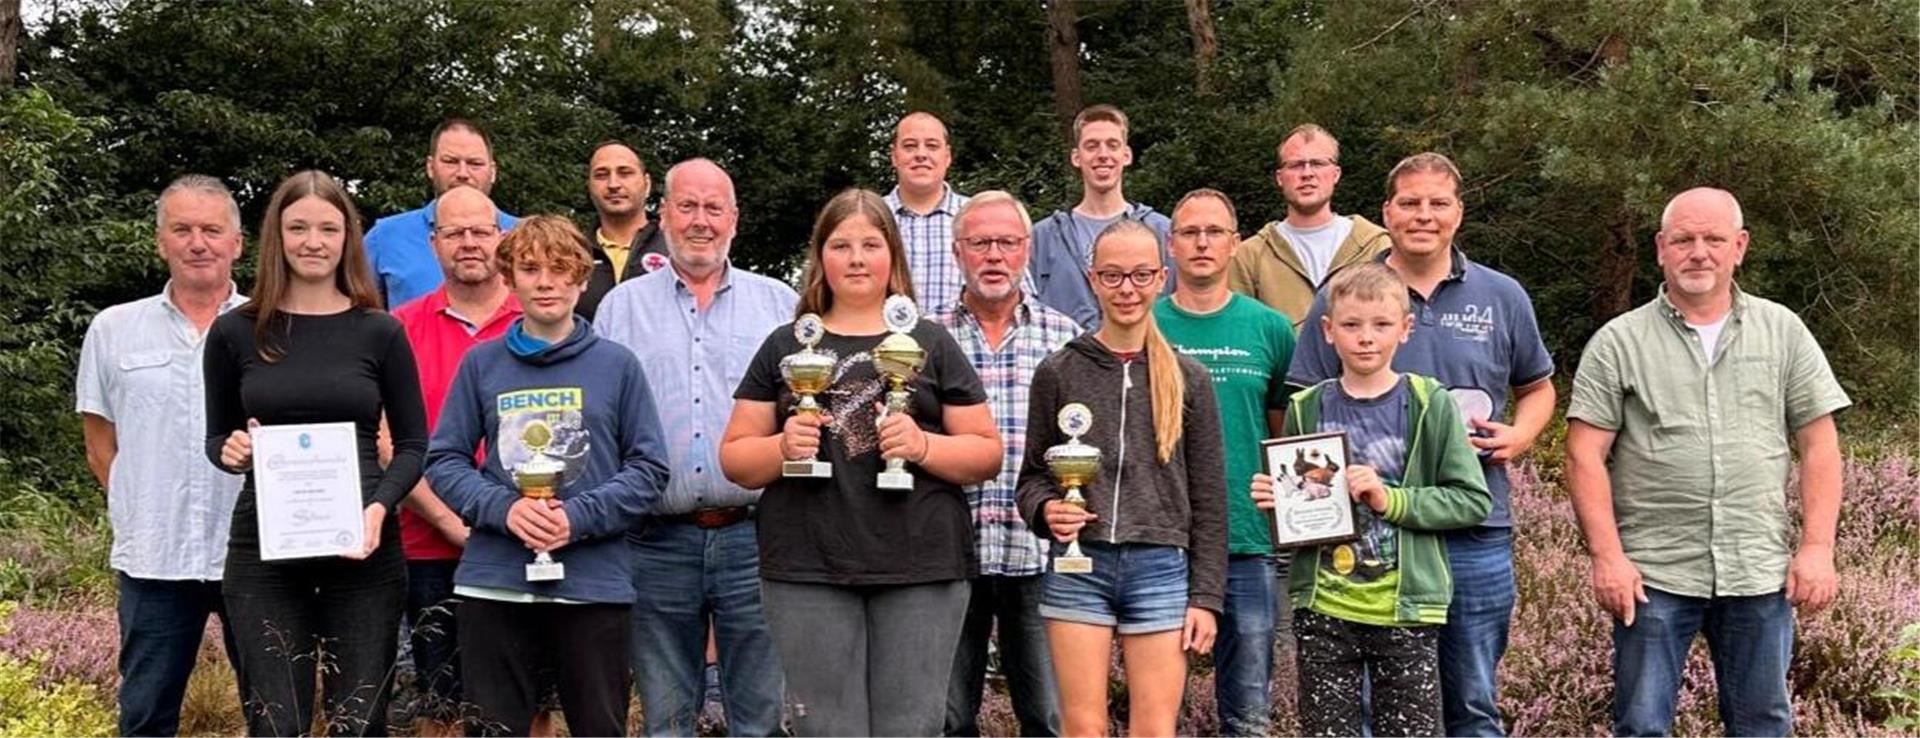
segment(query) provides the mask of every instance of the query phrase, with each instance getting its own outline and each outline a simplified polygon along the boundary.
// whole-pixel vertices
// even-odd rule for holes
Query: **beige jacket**
[[[1229,287],[1234,291],[1254,298],[1288,316],[1297,330],[1306,317],[1319,285],[1313,283],[1293,247],[1279,231],[1278,222],[1269,224],[1240,244],[1229,270]],[[1352,214],[1353,227],[1349,235],[1336,251],[1327,276],[1329,280],[1342,269],[1371,259],[1391,246],[1389,232],[1360,216]]]

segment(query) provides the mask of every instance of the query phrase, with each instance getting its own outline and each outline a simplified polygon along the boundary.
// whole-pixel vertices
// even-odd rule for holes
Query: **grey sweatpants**
[[[970,581],[962,580],[903,586],[848,587],[762,580],[762,604],[785,673],[795,736],[937,736],[942,734],[948,683],[969,597]]]

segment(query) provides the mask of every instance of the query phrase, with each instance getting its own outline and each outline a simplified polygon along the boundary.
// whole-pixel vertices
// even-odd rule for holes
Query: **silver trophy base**
[[[564,564],[552,560],[549,555],[543,552],[537,556],[535,561],[526,565],[526,578],[528,582],[557,581],[564,579]]]
[[[833,476],[831,463],[817,460],[790,460],[782,462],[782,476],[788,478],[829,478]]]
[[[911,472],[902,471],[898,472],[882,472],[877,475],[877,485],[879,489],[902,491],[914,489],[914,478]]]

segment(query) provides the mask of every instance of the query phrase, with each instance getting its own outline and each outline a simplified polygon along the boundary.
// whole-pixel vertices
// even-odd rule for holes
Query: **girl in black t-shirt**
[[[407,581],[396,526],[387,518],[420,478],[427,437],[425,415],[412,351],[400,323],[382,310],[362,245],[358,214],[342,185],[322,171],[303,171],[285,180],[273,194],[261,228],[259,266],[251,302],[219,318],[209,332],[204,357],[208,457],[227,472],[247,475],[234,511],[223,582],[226,624],[232,630],[249,735],[300,735],[313,726],[316,671],[322,683],[324,721],[330,734],[385,735],[388,698]],[[253,426],[347,422],[355,424],[363,515],[364,544],[347,555],[262,561],[250,431]],[[375,440],[383,413],[390,427],[394,454],[383,470],[376,455]]]
[[[824,414],[797,414],[780,372],[781,359],[802,349],[790,325],[778,329],[764,342],[740,383],[721,451],[722,469],[735,484],[763,489],[758,527],[764,610],[787,677],[796,732],[802,735],[938,735],[943,727],[947,681],[975,571],[972,518],[961,486],[991,478],[1001,467],[1001,445],[980,380],[945,328],[919,320],[908,333],[926,352],[924,365],[912,382],[908,411],[879,420],[886,386],[873,365],[872,351],[889,333],[882,308],[890,295],[913,295],[902,242],[886,203],[871,191],[847,190],[826,203],[814,227],[798,314],[819,314],[827,332],[815,350],[835,358],[832,384],[818,398]],[[833,465],[832,479],[782,477],[781,462],[816,456]],[[889,459],[904,459],[915,480],[911,490],[880,489],[875,478]]]

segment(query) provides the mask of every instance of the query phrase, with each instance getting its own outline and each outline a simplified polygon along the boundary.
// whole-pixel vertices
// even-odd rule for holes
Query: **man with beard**
[[[406,304],[434,290],[442,281],[440,264],[429,242],[435,222],[434,206],[430,201],[426,206],[379,219],[365,234],[365,249],[386,305],[391,308]],[[430,152],[424,164],[435,198],[458,185],[470,186],[489,196],[497,174],[488,136],[474,121],[451,117],[439,124],[430,136]],[[501,231],[510,230],[518,219],[504,212],[497,212],[496,224]]]
[[[649,219],[645,206],[651,189],[651,179],[643,163],[633,149],[619,141],[607,141],[598,145],[590,155],[588,191],[598,217],[598,224],[593,232],[594,264],[586,289],[576,308],[576,314],[591,320],[607,293],[617,285],[637,276],[659,270],[669,263],[663,230]]]
[[[636,562],[632,614],[632,664],[648,735],[693,736],[704,692],[702,679],[709,621],[717,648],[724,706],[729,735],[768,736],[780,731],[783,678],[761,607],[757,530],[753,512],[761,492],[732,485],[721,472],[717,451],[733,407],[732,395],[764,338],[776,327],[791,319],[799,296],[784,283],[731,266],[728,257],[738,222],[734,185],[727,173],[705,158],[675,164],[666,174],[662,213],[670,264],[614,288],[602,302],[594,325],[598,335],[630,348],[639,359],[654,394],[667,447],[670,482],[658,504],[628,536]]]
[[[965,279],[959,301],[934,314],[933,319],[948,328],[981,377],[1004,447],[1004,464],[996,477],[965,488],[973,518],[979,563],[950,681],[945,732],[948,736],[979,736],[978,715],[987,661],[988,637],[995,629],[1022,736],[1052,736],[1060,733],[1060,715],[1044,621],[1038,611],[1046,562],[1046,543],[1034,535],[1018,513],[1015,490],[1026,442],[1028,390],[1036,366],[1080,332],[1072,318],[1045,305],[1022,288],[1029,253],[1031,225],[1024,204],[1004,191],[979,192],[957,212],[951,252]]]
[[[436,428],[446,396],[461,360],[474,345],[501,337],[523,311],[499,275],[495,254],[502,236],[491,199],[474,186],[456,185],[440,196],[432,206],[438,221],[428,237],[444,277],[441,287],[395,310],[413,349],[430,433]],[[402,503],[400,514],[401,537],[408,568],[408,622],[420,701],[417,712],[420,735],[459,736],[461,694],[453,577],[470,530],[423,478]]]

